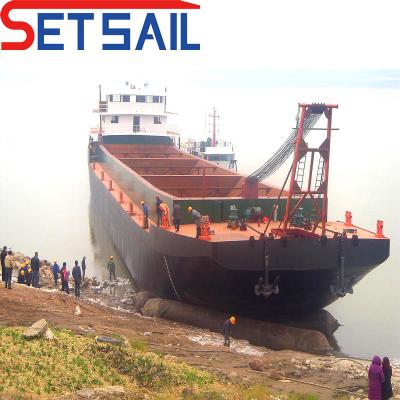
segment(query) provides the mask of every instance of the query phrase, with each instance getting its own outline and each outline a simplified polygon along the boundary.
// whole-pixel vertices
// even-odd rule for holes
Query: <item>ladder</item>
[[[304,174],[306,162],[306,155],[299,161],[298,166],[296,173],[296,177],[295,179],[300,189],[302,189],[303,182],[304,178]]]
[[[324,158],[320,155],[319,161],[318,164],[317,173],[316,177],[315,186],[314,190],[317,191],[321,185],[324,179],[324,169],[325,165]]]

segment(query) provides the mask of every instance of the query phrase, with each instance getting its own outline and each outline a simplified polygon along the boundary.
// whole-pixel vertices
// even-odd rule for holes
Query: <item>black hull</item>
[[[340,272],[340,239],[329,239],[324,247],[319,241],[310,239],[289,239],[286,246],[279,240],[267,241],[270,258],[270,279],[280,276],[280,293],[267,299],[255,295],[254,287],[259,277],[264,275],[264,241],[208,242],[180,235],[151,226],[149,232],[145,231],[129,217],[90,168],[91,206],[106,229],[137,284],[143,289],[150,291],[161,297],[186,301],[198,305],[210,307],[237,314],[261,318],[275,315],[315,311],[323,308],[338,298],[331,290],[331,285],[337,283]],[[388,257],[390,240],[360,239],[357,245],[349,239],[344,242],[345,266],[345,279],[356,283]]]

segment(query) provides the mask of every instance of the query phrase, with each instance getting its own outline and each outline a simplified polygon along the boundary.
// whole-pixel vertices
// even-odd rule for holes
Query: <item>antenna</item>
[[[214,106],[213,111],[213,113],[211,114],[209,114],[209,118],[212,118],[213,130],[212,147],[215,147],[216,145],[216,136],[217,130],[216,121],[221,117],[216,113],[216,109]]]

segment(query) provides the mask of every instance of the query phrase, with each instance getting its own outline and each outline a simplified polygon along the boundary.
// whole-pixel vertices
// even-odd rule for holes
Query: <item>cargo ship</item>
[[[390,241],[383,233],[383,223],[378,220],[376,233],[354,225],[348,211],[344,222],[327,220],[330,140],[333,132],[332,115],[338,106],[326,104],[299,104],[297,123],[291,134],[276,154],[250,176],[246,176],[189,153],[180,148],[180,133],[168,125],[167,94],[165,89],[157,90],[148,85],[141,87],[127,83],[122,89],[111,91],[103,98],[101,93],[98,106],[99,124],[93,131],[98,136],[89,140],[89,170],[91,193],[91,208],[106,229],[138,286],[158,296],[258,318],[318,310],[352,292],[355,284],[389,257]],[[263,181],[290,157],[294,157],[286,179],[279,189]],[[171,227],[170,215],[178,204],[181,209],[182,218],[179,233]],[[200,237],[196,238],[197,230],[188,207],[195,209],[202,215]],[[322,143],[317,147],[310,147],[305,140],[307,134],[322,134]],[[157,195],[165,206],[161,225],[157,227],[156,202]],[[144,224],[142,201],[150,208],[148,229]],[[316,127],[320,121],[326,121],[323,128]]]

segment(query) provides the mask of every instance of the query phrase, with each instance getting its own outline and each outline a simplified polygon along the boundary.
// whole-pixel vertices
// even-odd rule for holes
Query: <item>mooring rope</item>
[[[163,256],[166,268],[169,278],[170,282],[175,294],[178,299],[178,300],[182,301],[182,299],[177,290],[172,279],[172,278],[168,265],[167,261],[166,256]]]

